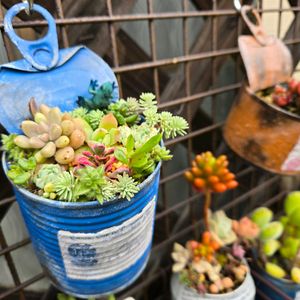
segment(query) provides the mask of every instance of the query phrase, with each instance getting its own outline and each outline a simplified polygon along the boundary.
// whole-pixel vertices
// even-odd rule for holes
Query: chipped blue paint
[[[129,201],[122,199],[114,199],[101,205],[96,201],[73,203],[45,199],[14,185],[15,194],[32,241],[34,249],[43,268],[57,287],[66,293],[80,297],[94,297],[115,292],[126,287],[135,281],[146,265],[151,248],[154,222],[154,215],[158,192],[160,163],[155,170],[140,186],[140,191]],[[100,85],[106,82],[113,82],[117,86],[117,80],[112,70],[103,60],[90,50],[82,46],[58,50],[55,23],[50,14],[40,6],[35,4],[32,9],[42,14],[49,24],[49,30],[45,37],[37,41],[25,41],[16,36],[10,22],[16,14],[29,6],[25,3],[19,3],[8,10],[4,20],[5,31],[23,55],[24,59],[0,66],[0,122],[11,133],[19,133],[21,121],[29,117],[28,102],[33,95],[38,104],[44,103],[50,106],[58,106],[63,111],[75,109],[78,95],[89,97],[88,88],[90,80],[97,80]],[[114,91],[112,102],[118,99],[118,87]],[[2,157],[3,168],[7,171],[5,156]],[[101,265],[106,265],[105,276]],[[115,235],[118,239],[110,238]],[[130,241],[130,248],[126,248]]]

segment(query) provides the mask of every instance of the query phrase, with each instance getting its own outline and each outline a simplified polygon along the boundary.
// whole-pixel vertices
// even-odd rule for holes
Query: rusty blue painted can
[[[129,201],[122,199],[114,199],[101,205],[96,201],[81,203],[70,203],[45,199],[16,186],[14,188],[17,200],[29,232],[34,249],[43,268],[55,285],[64,292],[79,297],[90,297],[113,293],[130,285],[139,275],[146,265],[151,248],[156,204],[158,191],[160,163],[155,170],[140,186],[140,191]],[[50,23],[46,36],[36,41],[25,41],[18,37],[12,28],[11,21],[20,11],[28,8],[28,4],[22,3],[15,5],[7,11],[4,21],[5,31],[24,57],[23,59],[0,66],[0,121],[9,133],[19,133],[21,121],[29,117],[28,100],[34,96],[38,104],[44,103],[50,106],[59,106],[62,111],[75,109],[78,96],[88,96],[88,85],[91,80],[97,80],[100,85],[109,81],[114,87],[111,101],[118,99],[118,84],[114,73],[105,62],[88,48],[81,46],[59,50],[57,40],[55,21],[47,11],[37,4],[33,5],[33,9],[41,14]],[[8,167],[3,155],[4,170]]]
[[[112,293],[123,289],[132,283],[141,273],[145,267],[151,250],[156,202],[158,193],[160,167],[160,163],[154,171],[140,186],[140,191],[129,201],[125,199],[116,199],[101,205],[96,201],[76,203],[56,201],[40,197],[24,189],[14,186],[15,194],[32,241],[35,252],[43,268],[54,284],[58,288],[66,293],[79,297],[92,297]],[[7,165],[3,155],[3,166],[7,171]]]

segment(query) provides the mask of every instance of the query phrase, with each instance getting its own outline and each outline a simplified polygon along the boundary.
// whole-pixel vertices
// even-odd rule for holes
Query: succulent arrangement
[[[139,190],[139,184],[151,174],[160,161],[172,159],[170,151],[161,144],[162,138],[172,138],[178,135],[184,135],[188,127],[186,120],[178,116],[174,116],[168,112],[158,112],[157,102],[153,93],[143,93],[139,99],[131,98],[111,102],[114,85],[110,83],[105,83],[99,87],[96,81],[91,81],[89,91],[93,97],[89,99],[80,96],[77,102],[79,107],[71,111],[63,112],[57,107],[52,107],[42,104],[38,107],[34,99],[30,99],[29,106],[31,118],[22,122],[21,126],[22,134],[2,135],[3,148],[6,152],[9,167],[8,176],[16,184],[36,194],[53,200],[70,201],[88,201],[97,200],[101,203],[117,197],[130,200]]]
[[[228,218],[224,211],[217,211],[213,213],[209,210],[212,192],[224,192],[228,189],[236,188],[238,184],[233,173],[228,170],[228,161],[225,154],[215,158],[211,152],[206,152],[196,156],[192,163],[192,168],[185,173],[186,179],[190,182],[197,191],[205,194],[204,214],[205,228],[200,241],[190,240],[186,243],[185,247],[177,243],[174,244],[174,249],[172,253],[172,257],[174,261],[173,268],[173,272],[179,273],[180,281],[187,286],[195,290],[201,294],[205,293],[220,294],[229,292],[235,289],[243,282],[248,271],[248,267],[244,259],[245,252],[242,246],[245,243],[251,243],[259,235],[260,231],[259,227],[246,216],[239,221]]]
[[[257,96],[261,98],[266,102],[281,108],[295,114],[300,115],[300,82],[296,81],[295,79],[291,78],[289,82],[283,83],[278,84],[273,87],[265,89],[256,93]]]
[[[261,231],[257,241],[257,245],[259,262],[264,268],[268,274],[276,278],[288,279],[300,284],[300,191],[296,191],[289,194],[286,198],[284,204],[284,208],[285,214],[277,221],[273,221],[273,213],[269,208],[263,207],[257,208],[252,214],[251,219],[260,227]]]

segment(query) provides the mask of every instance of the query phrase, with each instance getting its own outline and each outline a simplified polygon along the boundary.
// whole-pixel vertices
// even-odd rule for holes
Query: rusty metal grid
[[[217,154],[225,152],[231,160],[231,167],[237,174],[240,186],[237,190],[228,192],[222,196],[214,196],[213,209],[223,209],[233,217],[239,217],[250,212],[257,205],[267,205],[279,210],[286,191],[281,188],[281,177],[270,174],[251,166],[231,152],[223,142],[221,132],[224,119],[218,118],[219,110],[223,104],[218,97],[225,94],[225,100],[231,102],[241,86],[245,77],[237,45],[237,38],[240,33],[247,32],[239,14],[234,8],[231,0],[221,1],[181,0],[181,10],[169,12],[154,10],[158,0],[145,0],[146,12],[132,15],[129,8],[136,2],[131,0],[114,1],[110,0],[86,1],[98,5],[106,6],[104,13],[97,15],[75,15],[67,16],[70,1],[57,0],[47,1],[34,1],[46,6],[55,15],[61,47],[68,47],[79,42],[73,36],[76,29],[86,26],[96,26],[104,39],[102,43],[93,43],[93,50],[102,55],[114,69],[119,82],[121,96],[137,96],[145,87],[154,92],[157,96],[160,109],[169,110],[184,116],[189,120],[190,128],[187,135],[166,141],[166,146],[172,150],[185,149],[186,165],[171,173],[168,167],[176,161],[165,163],[162,168],[160,186],[160,194],[156,217],[153,249],[149,264],[139,280],[126,290],[118,294],[118,299],[122,299],[126,296],[133,296],[137,299],[170,299],[169,283],[171,270],[170,252],[174,241],[183,242],[194,237],[198,238],[202,225],[201,215],[202,203],[202,195],[195,194],[181,176],[196,152],[211,150]],[[26,292],[26,288],[45,277],[45,274],[37,274],[25,282],[21,283],[16,264],[11,256],[12,252],[29,244],[29,238],[7,246],[5,235],[0,224],[0,256],[4,256],[14,282],[14,287],[0,291],[0,299],[56,299],[56,290],[51,286],[43,295]],[[182,20],[182,54],[174,57],[158,57],[157,47],[160,42],[156,36],[160,26],[165,26],[161,22],[171,22],[175,20]],[[277,35],[281,32],[282,21],[285,12],[292,12],[295,18],[283,41],[290,46],[295,61],[299,60],[299,52],[300,35],[298,15],[300,10],[297,1],[289,0],[291,8],[283,8],[283,1],[279,0],[279,6],[268,10],[263,9],[261,0],[259,10],[261,14],[278,13]],[[137,58],[129,60],[125,45],[128,38],[121,34],[120,25],[126,22],[147,22],[149,37],[150,55],[144,55],[136,45],[129,49],[141,53]],[[15,200],[9,184],[2,173],[0,178],[1,188],[0,211],[0,222],[7,209]],[[24,15],[14,23],[15,28],[34,28],[38,35],[44,33],[47,25],[45,21]],[[230,59],[234,62],[234,81],[230,83],[220,84],[218,78],[223,62]],[[206,32],[200,32],[192,47],[190,39],[190,19],[201,18],[205,21]],[[184,187],[188,189],[187,196],[179,201],[171,200],[170,191],[173,187],[180,189]],[[3,15],[6,9],[16,1],[0,1],[0,29],[3,33]],[[15,60],[16,54],[10,42],[4,36],[4,43],[9,60]],[[210,103],[210,112],[205,115],[200,107],[205,101]],[[178,225],[181,214],[188,207],[188,216]],[[271,299],[258,289],[257,294],[261,299]],[[88,35],[82,40],[89,41],[95,39],[96,35],[89,37]],[[283,299],[291,299],[281,291],[277,290]],[[205,72],[197,73],[203,63],[206,68]],[[264,280],[260,275],[254,272],[256,280]],[[168,73],[171,68],[178,76]],[[253,1],[243,1],[248,4]]]

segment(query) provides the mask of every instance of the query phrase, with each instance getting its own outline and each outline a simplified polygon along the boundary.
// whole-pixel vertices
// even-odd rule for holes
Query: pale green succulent
[[[43,189],[47,183],[54,183],[57,179],[58,176],[62,174],[62,170],[60,166],[57,164],[43,164],[37,173],[33,178],[33,181],[38,188]]]
[[[284,202],[284,209],[287,216],[290,216],[293,212],[295,209],[300,207],[300,191],[295,191],[290,193],[289,193],[286,198]]]
[[[280,222],[276,221],[273,221],[264,226],[264,227],[261,231],[260,235],[260,239],[265,242],[265,241],[277,239],[282,235],[283,231],[283,226]]]
[[[278,249],[280,249],[281,243],[277,240],[267,240],[263,245],[263,251],[265,255],[269,257],[273,256]]]
[[[252,221],[256,223],[261,229],[269,223],[273,218],[273,213],[269,208],[265,207],[260,207],[253,211],[253,212],[251,215],[251,217]]]
[[[210,214],[209,221],[210,231],[213,237],[219,244],[223,246],[224,245],[230,244],[236,241],[237,237],[233,230],[232,229],[232,220],[226,216],[225,212],[221,210],[220,210]]]
[[[286,271],[282,268],[276,264],[268,262],[267,262],[265,266],[265,269],[267,273],[276,278],[284,278],[286,275]]]

